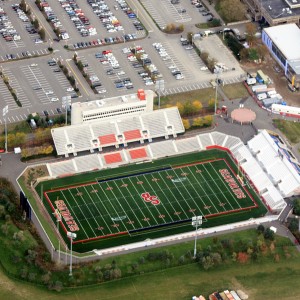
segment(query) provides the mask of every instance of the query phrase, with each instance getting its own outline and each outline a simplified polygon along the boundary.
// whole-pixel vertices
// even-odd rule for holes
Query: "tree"
[[[253,42],[257,39],[256,38],[255,34],[257,30],[255,24],[251,22],[252,23],[247,23],[246,26],[246,39],[250,47],[251,45],[252,47]]]
[[[177,102],[176,105],[178,109],[180,114],[183,115],[184,111],[184,106],[181,102]]]
[[[18,144],[23,144],[25,142],[26,138],[26,134],[23,132],[17,132],[16,135],[16,139],[18,142]]]
[[[0,205],[0,218],[3,219],[5,217],[6,211],[4,206],[2,205]]]
[[[187,39],[190,44],[192,44],[193,38],[193,32],[188,32],[187,35]]]
[[[184,30],[184,26],[185,25],[181,24],[177,27],[177,29],[179,32],[183,32]]]
[[[250,48],[249,50],[248,48],[249,60],[255,61],[259,59],[260,58],[258,54],[258,52],[256,48]]]
[[[212,109],[215,107],[215,98],[214,100],[213,98],[209,100],[208,102],[208,106],[211,110]]]
[[[294,214],[299,216],[300,214],[300,198],[298,198],[294,200],[293,203],[294,207],[293,212]]]
[[[299,225],[299,220],[295,218],[293,219],[292,219],[288,227],[291,232],[294,233],[298,231]]]
[[[257,232],[260,234],[263,234],[265,230],[265,229],[264,225],[260,224],[257,228]]]
[[[275,237],[274,232],[269,228],[267,228],[264,233],[264,238],[269,240],[273,241]]]
[[[39,29],[39,23],[38,19],[35,19],[32,23],[34,24],[32,25],[36,28],[34,29]]]
[[[249,59],[249,49],[245,48],[242,48],[240,52],[239,51],[239,56],[241,60],[245,60],[244,61]]]
[[[193,101],[192,106],[193,104],[193,106],[196,111],[200,111],[201,110],[203,106],[201,102],[202,101],[197,100]]]
[[[193,121],[193,127],[202,127],[204,123],[203,120],[203,118],[201,117],[197,117],[199,118],[195,118]]]
[[[214,265],[214,263],[212,257],[209,255],[202,258],[202,265],[205,270],[207,270],[213,267]]]
[[[182,119],[182,121],[183,125],[186,130],[190,129],[191,125],[190,126],[190,121],[187,119]]]
[[[220,1],[220,12],[224,19],[228,22],[234,22],[243,20],[245,16],[246,11],[245,7],[241,2],[240,0],[224,0]]]
[[[269,52],[268,48],[264,45],[258,45],[256,49],[257,51],[257,53],[260,59],[264,60],[266,56]]]
[[[39,33],[41,39],[44,41],[46,36],[46,33],[44,28],[41,28],[38,33]]]
[[[210,126],[211,125],[213,121],[213,117],[210,115],[205,116],[203,117],[203,121],[205,126]]]
[[[16,139],[15,135],[13,134],[8,134],[7,137],[7,144],[11,146],[12,147],[15,145]]]

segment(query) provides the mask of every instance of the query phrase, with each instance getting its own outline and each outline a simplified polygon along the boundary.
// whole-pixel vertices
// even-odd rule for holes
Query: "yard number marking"
[[[144,200],[146,202],[151,202],[152,205],[158,205],[160,204],[160,200],[155,195],[151,196],[148,192],[144,192],[146,193],[142,193],[141,196]]]

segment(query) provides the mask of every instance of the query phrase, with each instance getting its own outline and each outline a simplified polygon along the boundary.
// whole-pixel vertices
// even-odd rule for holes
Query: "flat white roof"
[[[77,108],[75,107],[80,107],[82,111],[88,111],[101,108],[106,108],[113,107],[128,103],[128,104],[139,103],[143,101],[152,101],[154,94],[152,90],[144,90],[146,100],[140,100],[138,97],[137,92],[132,94],[125,95],[108,98],[97,100],[86,102],[76,102],[72,103],[72,109]]]
[[[272,27],[266,28],[264,30],[284,55],[285,56],[287,60],[291,60],[298,59],[300,58],[300,30],[296,24],[283,24],[285,25],[280,25]]]

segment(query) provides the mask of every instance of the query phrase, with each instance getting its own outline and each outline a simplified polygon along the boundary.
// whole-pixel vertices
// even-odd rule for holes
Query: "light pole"
[[[71,106],[71,96],[66,96],[62,97],[62,107],[65,107],[65,124],[67,127],[68,111],[68,107]]]
[[[77,236],[78,235],[72,232],[67,232],[67,235],[70,239],[70,271],[69,276],[72,276],[72,245],[73,241]]]
[[[8,149],[7,140],[7,121],[6,116],[8,112],[8,105],[6,105],[3,109],[3,115],[5,123],[5,151],[7,154],[7,147]]]
[[[59,224],[61,221],[61,215],[58,209],[56,209],[54,215],[55,213],[57,225],[58,241],[59,245],[58,252],[58,264],[60,264],[60,244],[59,229]]]
[[[219,75],[221,72],[222,71],[218,70],[216,72],[216,85],[215,98],[214,111],[214,115],[216,115],[217,109],[217,101],[218,93],[219,79]]]
[[[196,254],[197,250],[196,248],[197,240],[197,232],[198,226],[201,226],[202,222],[202,216],[196,216],[192,217],[192,227],[193,225],[196,229],[195,239],[194,250],[194,258],[196,258]]]
[[[156,83],[155,89],[158,93],[158,107],[160,110],[160,99],[161,93],[164,89],[164,80],[160,80],[156,81]]]

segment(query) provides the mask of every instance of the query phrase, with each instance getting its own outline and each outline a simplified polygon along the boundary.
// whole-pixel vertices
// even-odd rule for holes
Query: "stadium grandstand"
[[[128,143],[139,141],[142,145],[147,139],[150,143],[153,138],[164,137],[167,139],[170,137],[175,137],[179,134],[185,132],[177,106],[156,111],[144,112],[143,114],[122,116],[117,119],[107,119],[94,121],[94,122],[51,129],[51,132],[58,155],[64,155],[68,157],[70,153],[76,156],[78,152],[89,151],[92,153],[97,149],[101,151],[103,147],[115,146],[117,149],[121,145],[127,146]]]
[[[134,148],[118,150],[114,152],[93,154],[77,157],[64,161],[46,164],[51,178],[56,178],[78,173],[104,169],[129,164],[161,158],[169,156],[211,149],[216,148],[230,152],[238,164],[240,171],[244,173],[262,198],[271,211],[279,211],[285,207],[284,197],[290,196],[299,192],[300,184],[300,177],[290,164],[288,160],[278,154],[278,148],[266,131],[262,131],[245,145],[239,138],[218,132],[206,133],[191,137],[179,139],[172,139],[149,144]]]

